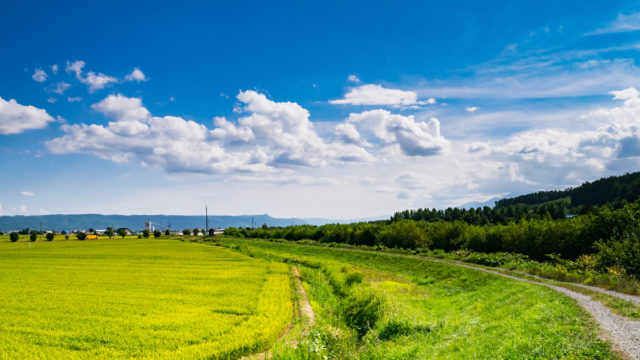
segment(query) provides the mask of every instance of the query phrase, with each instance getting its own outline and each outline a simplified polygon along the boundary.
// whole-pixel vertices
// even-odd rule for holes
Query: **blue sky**
[[[605,176],[638,170],[640,150],[640,67],[640,3],[627,1],[415,2],[243,2],[239,4],[202,2],[86,2],[15,2],[1,5],[0,28],[3,37],[0,78],[0,215],[55,213],[199,214],[206,203],[217,214],[269,213],[274,216],[353,218],[390,214],[403,208],[451,206],[542,189],[561,188]]]

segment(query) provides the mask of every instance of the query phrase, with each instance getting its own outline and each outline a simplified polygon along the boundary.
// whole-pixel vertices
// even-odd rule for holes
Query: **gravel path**
[[[532,275],[524,272],[516,271],[512,271],[520,274],[525,275],[531,276],[537,279],[544,280],[549,280],[568,285],[575,286],[605,294],[624,300],[640,305],[640,296],[627,294],[622,293],[598,287],[578,283],[566,282],[546,278],[535,275]]]
[[[592,299],[587,295],[573,291],[563,287],[538,282],[513,276],[499,272],[464,264],[458,263],[444,262],[446,263],[481,271],[509,278],[515,280],[545,286],[570,297],[575,300],[584,308],[591,313],[597,322],[607,333],[617,348],[623,351],[628,355],[630,359],[640,360],[640,321],[634,321],[615,314],[599,302]],[[613,292],[612,296],[626,295]],[[609,293],[609,291],[604,289],[596,288],[603,292]],[[586,287],[590,289],[593,287]]]

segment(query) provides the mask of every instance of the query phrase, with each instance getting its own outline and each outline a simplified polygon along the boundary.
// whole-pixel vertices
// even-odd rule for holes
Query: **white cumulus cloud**
[[[415,120],[414,116],[406,116],[392,113],[386,110],[379,109],[367,111],[360,113],[353,113],[349,115],[348,122],[353,124],[364,131],[370,131],[379,139],[390,145],[398,145],[403,152],[407,155],[414,156],[427,156],[441,154],[449,145],[449,141],[440,134],[440,123],[438,119],[432,118],[427,122]]]
[[[67,62],[66,67],[66,71],[69,73],[73,72],[77,78],[81,77],[82,75],[83,69],[85,65],[85,61],[77,60],[73,62]]]
[[[640,93],[634,87],[612,92],[614,99],[625,100],[621,106],[597,109],[579,117],[584,122],[602,124],[596,128],[574,131],[570,129],[555,129],[551,128],[527,131],[516,134],[503,141],[497,141],[488,146],[493,158],[517,165],[523,177],[536,183],[563,183],[580,182],[612,171],[636,168],[640,163]]]
[[[68,89],[71,85],[63,81],[64,82],[59,82],[55,84],[52,84],[44,89],[48,92],[52,92],[61,95]]]
[[[418,104],[416,92],[385,88],[380,85],[374,84],[368,84],[353,88],[352,88],[345,94],[344,98],[329,101],[332,104],[365,105],[376,105],[403,106],[414,105]]]
[[[7,101],[0,97],[0,134],[17,134],[27,130],[45,128],[48,122],[54,121],[54,118],[47,113],[44,109],[40,109],[33,106],[26,106],[18,104],[14,99]]]
[[[101,73],[97,73],[90,71],[84,74],[84,70],[85,62],[78,60],[73,62],[67,62],[66,71],[70,73],[73,72],[77,80],[89,87],[89,92],[91,93],[96,91],[102,89],[110,84],[119,82],[115,77],[106,75]]]
[[[336,126],[334,133],[338,139],[345,143],[357,144],[361,144],[363,141],[360,134],[354,125],[350,123],[341,123]]]
[[[36,195],[32,192],[26,191],[21,191],[20,194],[23,195],[21,196],[32,197]]]
[[[130,98],[120,95],[111,95],[93,106],[93,110],[102,113],[111,120],[106,126],[93,124],[62,125],[65,136],[45,142],[52,153],[89,153],[118,163],[136,159],[147,165],[158,166],[173,173],[178,171],[212,173],[257,172],[269,173],[283,167],[307,166],[311,167],[324,166],[328,161],[349,162],[354,161],[363,162],[372,161],[374,157],[361,147],[352,144],[332,143],[321,138],[315,131],[307,110],[293,102],[276,102],[268,99],[265,95],[252,91],[245,91],[238,94],[242,116],[235,123],[220,117],[214,119],[214,128],[210,129],[200,123],[173,116],[153,117],[138,98]]]
[[[39,68],[36,68],[32,76],[32,79],[37,82],[42,82],[46,81],[47,77],[47,76],[46,72]]]
[[[131,73],[125,76],[125,80],[130,81],[135,81],[139,82],[148,80],[146,76],[144,74],[140,69],[136,67]]]
[[[143,106],[140,98],[131,98],[121,95],[111,95],[97,103],[92,105],[92,109],[102,113],[109,118],[116,119],[120,122],[138,122],[143,123],[150,115],[149,111]]]

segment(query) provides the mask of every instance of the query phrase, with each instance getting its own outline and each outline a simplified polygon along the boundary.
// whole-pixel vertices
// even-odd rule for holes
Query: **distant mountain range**
[[[495,197],[485,201],[476,201],[465,203],[461,205],[457,206],[457,208],[464,209],[468,209],[473,208],[475,209],[479,207],[481,208],[485,206],[492,208],[495,206],[496,201],[503,199],[500,197]]]
[[[197,227],[201,229],[205,227],[205,216],[155,215],[112,215],[90,214],[77,214],[69,215],[60,214],[56,215],[8,216],[0,216],[0,231],[20,230],[26,228],[38,230],[41,225],[43,230],[54,230],[58,231],[69,230],[104,229],[109,226],[116,228],[128,228],[132,230],[140,230],[145,228],[145,222],[149,221],[158,229],[163,230],[167,228],[178,230]],[[268,215],[251,215],[229,216],[209,215],[209,227],[224,228],[232,226],[239,227],[251,226],[252,220],[256,228],[265,224],[269,226],[286,226],[294,224],[309,224],[304,219],[292,218],[274,218]],[[329,223],[334,221],[323,219],[313,219],[313,223]]]
[[[169,228],[176,230],[199,228],[205,228],[205,216],[157,215],[113,215],[91,214],[55,214],[57,215],[0,216],[0,231],[4,232],[29,228],[33,230],[39,230],[41,225],[43,230],[69,231],[71,230],[104,229],[109,226],[116,228],[128,228],[132,230],[143,230],[145,225],[148,220],[158,229],[163,230]],[[331,223],[346,223],[377,220],[390,218],[386,216],[346,220],[336,220],[320,218],[276,218],[263,214],[261,215],[240,215],[236,216],[226,215],[209,215],[209,228],[249,227],[253,225],[258,228],[264,224],[271,226],[284,226],[308,224],[313,225],[321,225]]]

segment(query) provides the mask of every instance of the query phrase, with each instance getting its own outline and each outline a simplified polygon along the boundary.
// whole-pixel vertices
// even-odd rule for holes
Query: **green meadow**
[[[399,255],[270,241],[227,238],[221,241],[227,247],[254,257],[293,264],[298,267],[316,314],[316,323],[293,347],[282,341],[273,348],[274,359],[505,359],[616,359],[620,357],[608,343],[599,339],[597,326],[588,313],[572,300],[547,288],[448,264]]]

